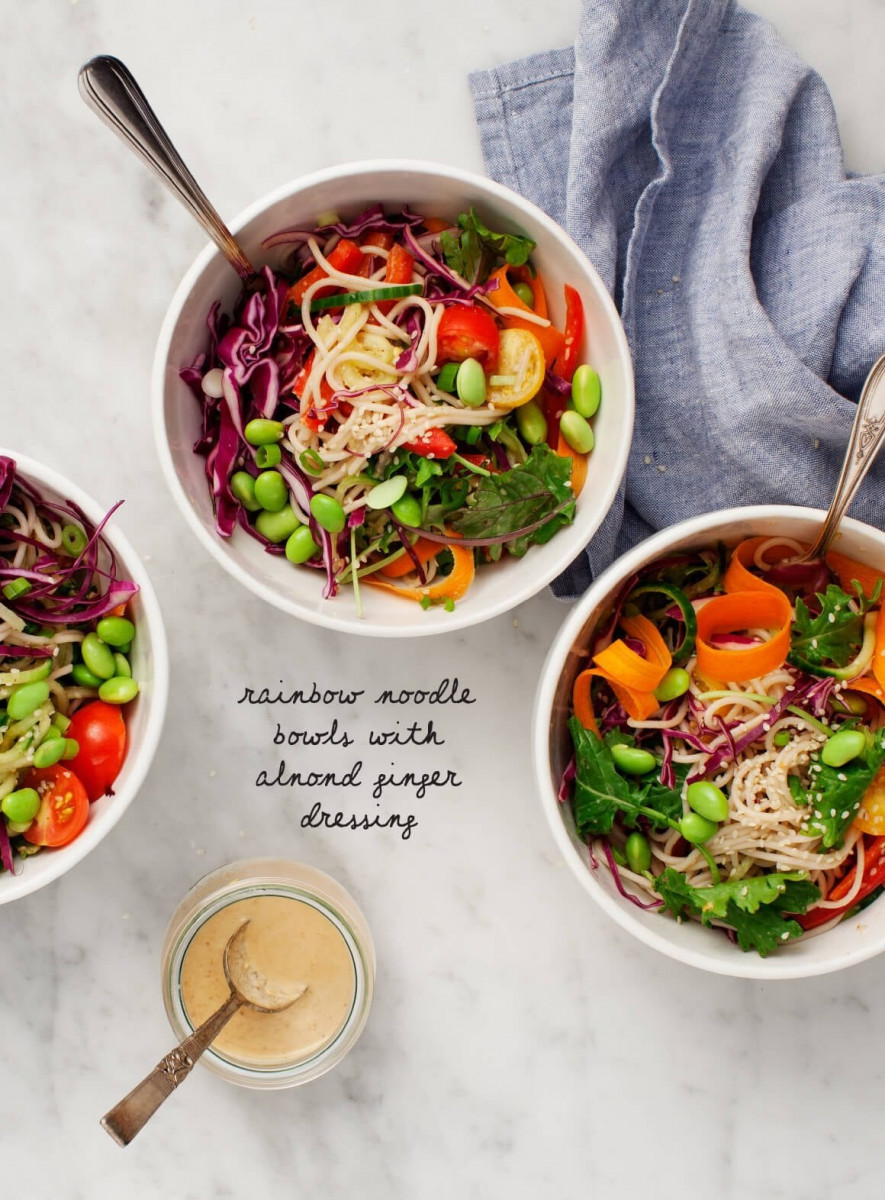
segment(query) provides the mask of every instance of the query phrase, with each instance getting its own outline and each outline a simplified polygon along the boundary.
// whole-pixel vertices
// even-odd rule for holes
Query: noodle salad
[[[24,858],[46,847],[60,847],[74,840],[88,823],[90,802],[111,791],[126,754],[126,728],[121,709],[139,693],[128,658],[136,627],[123,613],[137,586],[118,577],[114,556],[101,533],[113,509],[96,528],[74,503],[51,503],[17,473],[14,460],[0,456],[0,866],[14,874],[14,853]]]
[[[638,906],[721,927],[743,949],[766,955],[795,938],[829,928],[878,897],[885,884],[885,612],[881,574],[834,552],[824,562],[790,563],[804,548],[790,539],[755,537],[728,551],[722,547],[660,559],[629,579],[590,639],[589,662],[575,680],[569,726],[575,753],[560,787],[560,801],[571,803],[577,832],[588,844],[594,870],[605,862],[621,895]]]
[[[595,439],[590,421],[601,403],[600,378],[588,364],[578,363],[585,316],[578,291],[566,285],[564,329],[555,328],[549,316],[544,282],[531,261],[535,244],[526,237],[489,230],[472,208],[454,223],[405,211],[388,214],[377,204],[348,223],[331,214],[317,229],[286,229],[265,240],[266,249],[284,246],[287,257],[279,272],[267,267],[244,289],[229,317],[216,302],[208,315],[209,349],[180,373],[201,406],[202,430],[194,450],[204,456],[219,535],[229,538],[237,526],[294,564],[325,571],[324,598],[350,585],[360,614],[362,582],[423,605],[450,608],[468,591],[477,569],[508,554],[519,557],[572,521]]]

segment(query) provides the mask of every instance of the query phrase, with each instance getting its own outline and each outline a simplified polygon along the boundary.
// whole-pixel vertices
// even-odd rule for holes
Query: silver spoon
[[[874,363],[864,384],[859,401],[841,473],[827,515],[815,541],[808,551],[791,561],[797,563],[821,559],[825,556],[841,522],[871,466],[885,438],[885,354]]]
[[[187,1077],[200,1057],[236,1013],[245,1006],[264,1013],[282,1012],[296,1002],[307,990],[307,984],[298,984],[287,994],[273,993],[252,967],[246,950],[245,932],[249,924],[248,919],[236,929],[226,944],[223,955],[223,969],[231,994],[218,1010],[160,1061],[154,1069],[122,1100],[101,1118],[101,1125],[119,1145],[124,1146],[131,1141],[165,1100]]]
[[[114,57],[103,55],[92,58],[81,68],[78,78],[79,90],[84,100],[111,129],[145,162],[199,223],[243,280],[247,283],[256,273],[254,266],[188,170],[136,81],[124,64]]]

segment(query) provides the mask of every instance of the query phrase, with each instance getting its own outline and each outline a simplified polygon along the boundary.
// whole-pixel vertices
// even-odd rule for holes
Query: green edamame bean
[[[102,682],[102,678],[95,675],[82,663],[75,663],[72,668],[71,673],[71,677],[74,684],[81,687],[94,688],[98,688]]]
[[[34,767],[43,768],[51,766],[61,760],[65,753],[66,739],[59,734],[54,738],[46,738],[37,748],[34,753],[33,762]]]
[[[571,400],[576,411],[586,419],[592,418],[599,408],[601,397],[601,383],[597,372],[587,364],[583,364],[576,369],[572,379],[571,392]]]
[[[288,490],[282,475],[275,470],[268,470],[261,473],[254,481],[255,498],[263,509],[270,512],[279,512],[285,507],[289,500]]]
[[[248,511],[256,512],[261,510],[261,505],[255,497],[255,480],[247,471],[237,471],[231,478],[230,484],[233,495],[242,505]]]
[[[373,510],[378,510],[390,507],[405,494],[409,482],[405,475],[394,475],[371,489],[366,498],[366,505]]]
[[[683,838],[691,844],[702,845],[711,839],[718,830],[718,825],[693,811],[685,815],[679,823],[679,829]]]
[[[422,504],[414,495],[406,495],[391,506],[392,513],[401,524],[411,528],[416,528],[420,526],[422,521]]]
[[[126,618],[117,616],[111,616],[100,619],[96,627],[96,633],[101,640],[116,649],[132,642],[135,632],[135,625]]]
[[[262,511],[256,519],[255,526],[259,533],[275,544],[281,543],[291,536],[299,527],[301,523],[289,504],[278,512]]]
[[[59,712],[55,712],[51,719],[53,728],[57,730],[60,734],[64,734],[71,724],[71,720],[63,714]]]
[[[641,873],[649,869],[651,861],[651,849],[647,838],[641,832],[635,831],[628,836],[625,846],[625,856],[629,868],[636,873]]]
[[[690,685],[690,676],[683,668],[675,667],[668,670],[654,692],[655,698],[662,703],[666,703],[683,695],[687,692]]]
[[[328,532],[334,534],[341,532],[344,528],[346,523],[346,516],[343,508],[339,501],[333,497],[318,492],[312,497],[310,505],[311,513],[314,518],[321,527]]]
[[[48,700],[50,693],[49,683],[43,680],[19,685],[13,688],[7,700],[7,713],[10,720],[17,721],[29,716]]]
[[[547,436],[547,421],[541,408],[533,399],[516,408],[516,421],[518,429],[524,441],[530,445],[536,445],[544,442]]]
[[[81,652],[84,664],[91,673],[101,679],[110,679],[115,673],[115,668],[113,652],[96,633],[91,632],[86,635],[81,644]]]
[[[534,294],[530,285],[524,282],[520,282],[514,285],[513,290],[519,299],[529,308],[534,309]]]
[[[711,822],[722,822],[728,819],[728,799],[723,791],[708,781],[699,781],[689,785],[686,790],[686,798],[690,808],[697,814]]]
[[[99,698],[108,703],[123,705],[129,702],[139,693],[139,683],[133,679],[125,677],[115,677],[104,681],[99,689]]]
[[[38,792],[32,788],[22,788],[7,794],[0,804],[3,814],[12,822],[16,824],[30,824],[39,810],[41,802]]]
[[[289,537],[286,543],[285,552],[286,558],[294,564],[298,565],[306,562],[318,552],[319,548],[314,541],[309,527],[301,524]]]
[[[655,767],[656,763],[655,757],[648,751],[640,748],[617,744],[611,747],[612,758],[617,768],[624,773],[634,775],[642,775],[647,773]]]
[[[791,735],[789,731],[785,730],[779,730],[774,736],[772,740],[774,745],[780,748],[787,746],[791,740]]]
[[[485,402],[487,388],[486,377],[481,365],[476,359],[468,358],[463,361],[459,367],[455,383],[457,394],[462,403],[469,407],[474,408],[481,406]]]
[[[560,422],[560,430],[565,440],[572,449],[579,453],[586,454],[593,450],[595,443],[595,436],[591,427],[585,418],[575,410],[568,410],[562,414]]]
[[[115,667],[115,677],[131,677],[132,673],[130,664],[128,658],[120,652],[114,653]]]
[[[244,432],[246,441],[253,446],[262,446],[278,442],[284,434],[284,426],[279,422],[263,418],[256,418],[246,424]]]
[[[275,444],[270,444],[257,447],[255,454],[255,461],[257,466],[261,469],[265,469],[275,467],[281,460],[282,456],[282,452],[279,446]]]
[[[858,729],[838,731],[830,736],[823,746],[820,754],[821,760],[825,765],[835,768],[845,765],[863,752],[867,745],[865,733]]]
[[[65,738],[62,756],[64,760],[70,760],[76,757],[79,752],[79,744],[75,739],[69,738]]]
[[[64,733],[59,728],[52,724],[51,724],[44,735],[43,742],[44,743],[59,739],[64,737]]]

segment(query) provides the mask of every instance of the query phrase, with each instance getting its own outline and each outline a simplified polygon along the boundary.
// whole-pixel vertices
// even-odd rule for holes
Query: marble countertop
[[[148,563],[168,623],[173,686],[163,743],[137,803],[88,860],[56,884],[0,911],[2,1045],[0,1123],[5,1185],[20,1200],[197,1200],[291,1195],[391,1200],[677,1196],[731,1200],[865,1200],[881,1191],[879,1002],[885,959],[809,982],[765,985],[705,976],[642,948],[594,908],[559,859],[533,791],[527,734],[538,671],[564,610],[547,594],[482,628],[414,645],[363,640],[310,628],[250,598],[196,545],[165,488],[153,447],[146,396],[155,337],[172,289],[204,242],[200,231],[78,100],[75,71],[92,53],[113,52],[129,64],[221,213],[230,215],[289,177],[344,159],[410,154],[481,169],[466,72],[573,40],[576,1],[453,0],[446,6],[219,1],[48,0],[8,9],[0,60],[7,98],[0,121],[8,284],[2,299],[6,380],[0,440],[71,474],[103,504],[128,497],[119,522]],[[272,853],[309,861],[339,878],[361,902],[375,933],[379,965],[374,1009],[363,1039],[341,1067],[308,1087],[267,1095],[235,1089],[199,1069],[127,1151],[114,1147],[97,1120],[171,1046],[157,979],[163,930],[179,897],[208,869],[236,858]],[[342,766],[361,756],[368,777],[389,769],[394,755],[363,743],[383,722],[369,701],[382,687],[418,687],[456,676],[477,704],[420,709],[444,739],[433,764],[458,772],[460,788],[384,792],[382,806],[416,818],[410,838],[392,830],[302,829],[299,819],[316,796],[254,786],[257,773],[280,758],[275,731],[322,726],[333,710],[263,708],[243,713],[242,688],[277,684],[366,689],[348,720],[354,751],[302,750],[304,766]],[[885,37],[885,6],[877,0],[755,0],[794,46],[821,70],[834,93],[851,168],[882,169],[885,84],[876,51]],[[373,88],[407,96],[390,123],[370,119]],[[423,753],[397,750],[396,768],[416,769]]]

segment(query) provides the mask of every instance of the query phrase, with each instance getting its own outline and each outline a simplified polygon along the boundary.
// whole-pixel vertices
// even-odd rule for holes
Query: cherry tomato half
[[[127,737],[125,723],[119,706],[97,700],[82,707],[74,713],[65,735],[77,741],[80,750],[68,765],[82,783],[90,801],[94,801],[109,792],[121,769],[126,753]]]
[[[32,824],[24,833],[25,840],[37,846],[59,847],[72,841],[81,833],[87,822],[89,811],[89,801],[83,784],[67,765],[60,763],[50,767],[29,770],[23,779],[22,786],[36,789],[41,797],[41,806]]]
[[[452,305],[446,308],[440,319],[437,334],[437,360],[441,363],[445,361],[463,361],[468,358],[474,358],[480,361],[487,373],[497,368],[500,335],[498,327],[490,314],[477,306]]]

